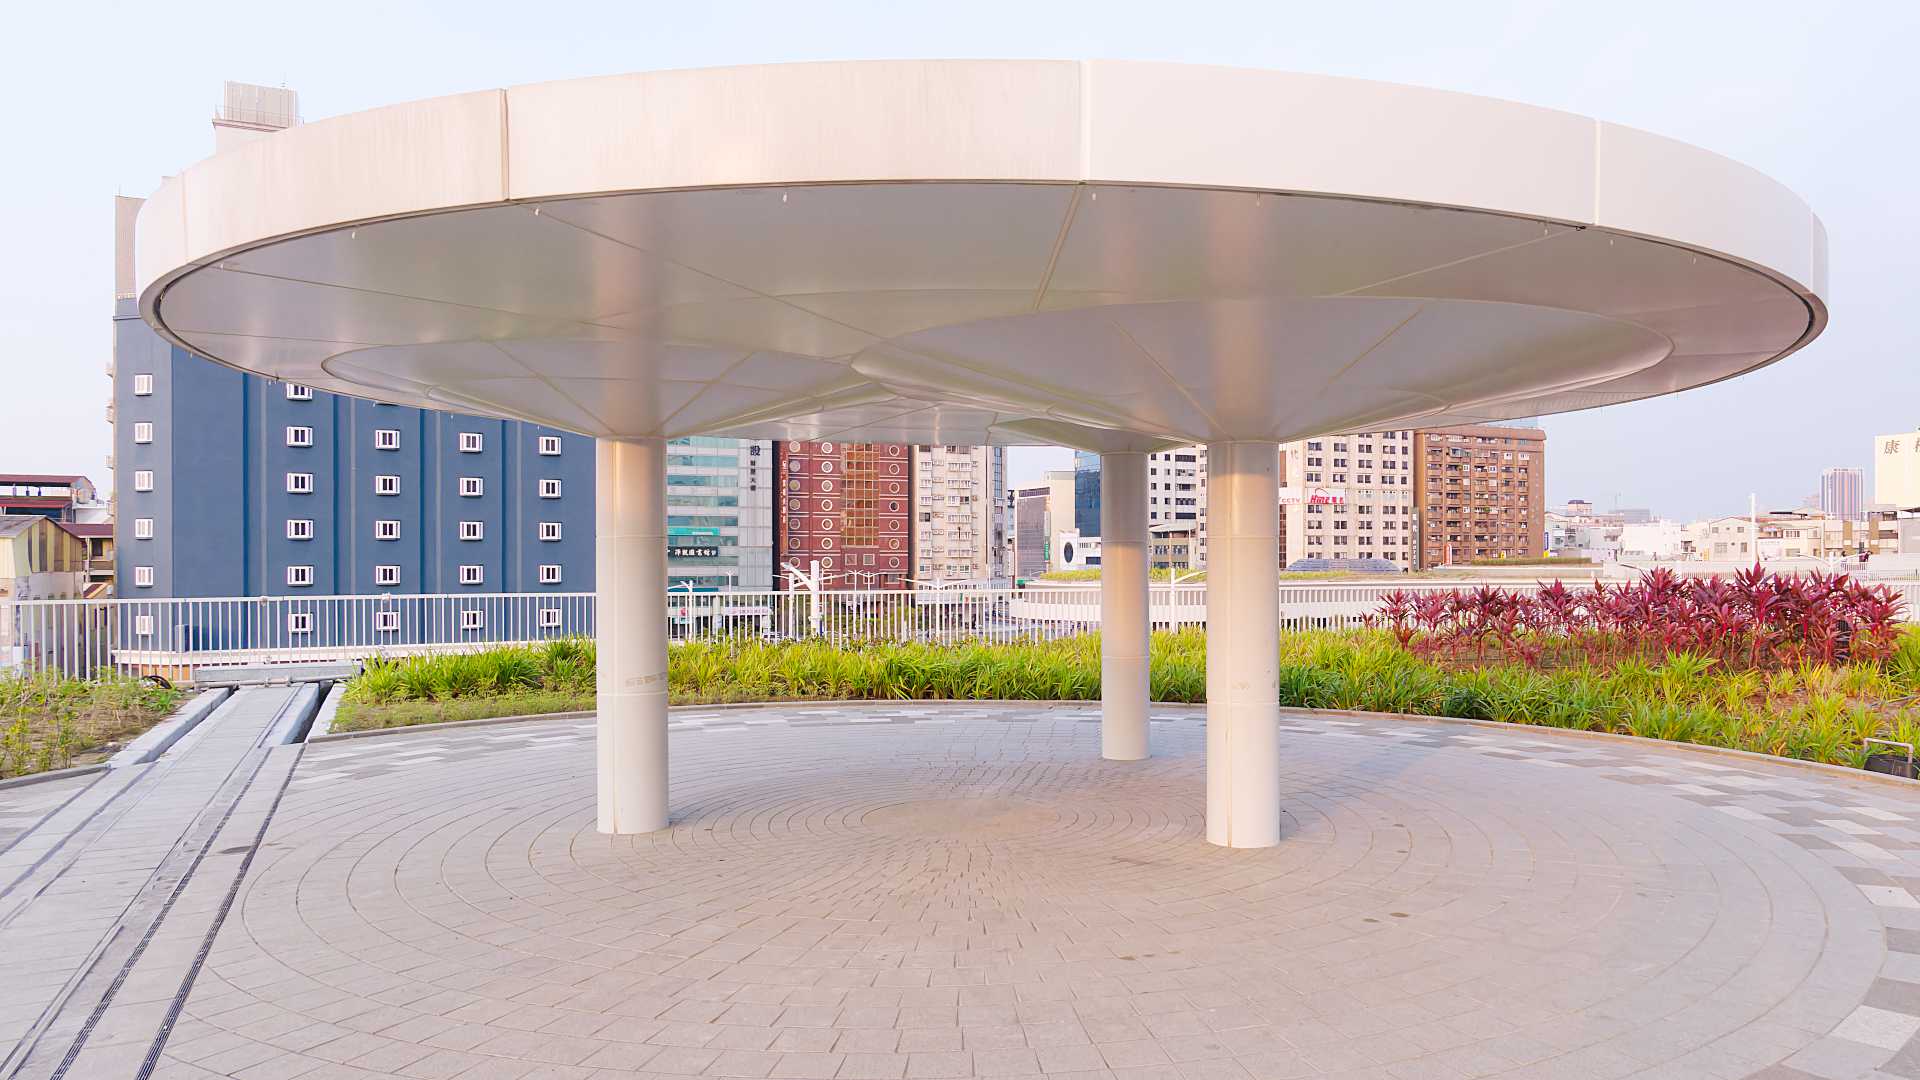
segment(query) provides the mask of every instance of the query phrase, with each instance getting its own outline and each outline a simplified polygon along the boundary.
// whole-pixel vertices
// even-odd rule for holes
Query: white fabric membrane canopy
[[[1625,402],[1717,381],[1780,359],[1816,336],[1825,324],[1825,231],[1797,196],[1749,168],[1679,142],[1565,113],[1440,91],[1288,73],[1128,62],[909,61],[785,65],[634,74],[465,94],[344,116],[280,132],[202,162],[169,180],[141,211],[136,245],[144,315],[167,337],[239,369],[380,400],[524,419],[598,436],[716,435],[955,444],[1058,444],[1111,452],[1217,440],[1274,440],[1395,425],[1496,421]]]

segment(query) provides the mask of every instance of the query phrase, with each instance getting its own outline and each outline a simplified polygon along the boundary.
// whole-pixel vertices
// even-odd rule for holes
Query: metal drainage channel
[[[123,913],[0,1066],[3,1080],[65,1080],[71,1073],[90,1038],[243,801],[259,781],[277,747],[296,746],[294,759],[286,764],[259,827],[245,844],[220,850],[243,856],[172,998],[135,1076],[147,1080],[158,1066],[160,1056],[244,882],[266,832],[278,810],[320,706],[332,684],[331,679],[289,685],[289,695],[207,804],[202,808]],[[68,1008],[84,1008],[93,1001],[85,1019],[56,1061],[52,1057],[58,1046],[41,1046]],[[234,692],[218,708],[233,708],[242,698]],[[126,791],[158,774],[158,769],[129,785]]]

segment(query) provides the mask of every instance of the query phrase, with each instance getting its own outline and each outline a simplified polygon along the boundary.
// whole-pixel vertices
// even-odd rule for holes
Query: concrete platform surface
[[[1157,708],[1152,761],[1102,763],[1094,708],[905,704],[674,712],[674,827],[657,835],[611,838],[594,832],[592,723],[551,721],[309,746],[153,1074],[160,1077],[730,1077],[843,1080],[1042,1076],[1055,1080],[1278,1080],[1285,1077],[1920,1077],[1920,797],[1890,786],[1662,748],[1466,726],[1292,716],[1284,719],[1286,838],[1277,849],[1233,852],[1202,843],[1204,721],[1199,710]]]

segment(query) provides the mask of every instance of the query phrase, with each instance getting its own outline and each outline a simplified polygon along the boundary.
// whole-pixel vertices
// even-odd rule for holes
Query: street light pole
[[[809,611],[808,622],[811,635],[816,637],[820,636],[822,619],[820,596],[821,568],[818,560],[812,560],[810,564],[811,572],[803,571],[789,561],[782,564],[792,580],[798,581],[807,594]]]
[[[1168,583],[1169,619],[1173,629],[1178,630],[1182,625],[1178,587],[1181,582],[1200,575],[1205,572],[1196,568],[1185,571],[1171,571]]]

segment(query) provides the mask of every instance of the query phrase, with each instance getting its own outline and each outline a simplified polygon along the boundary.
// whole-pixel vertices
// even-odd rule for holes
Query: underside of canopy
[[[691,435],[959,444],[1054,444],[1112,452],[1227,439],[1274,440],[1380,426],[1494,421],[1581,409],[1673,392],[1749,371],[1796,350],[1824,326],[1824,232],[1800,201],[1751,169],[1659,137],[1513,103],[1339,79],[1170,65],[973,61],[798,65],[620,76],[437,99],[291,129],[194,166],[163,189],[141,213],[139,261],[146,317],[183,346],[237,368],[380,400],[524,419],[599,436]]]

